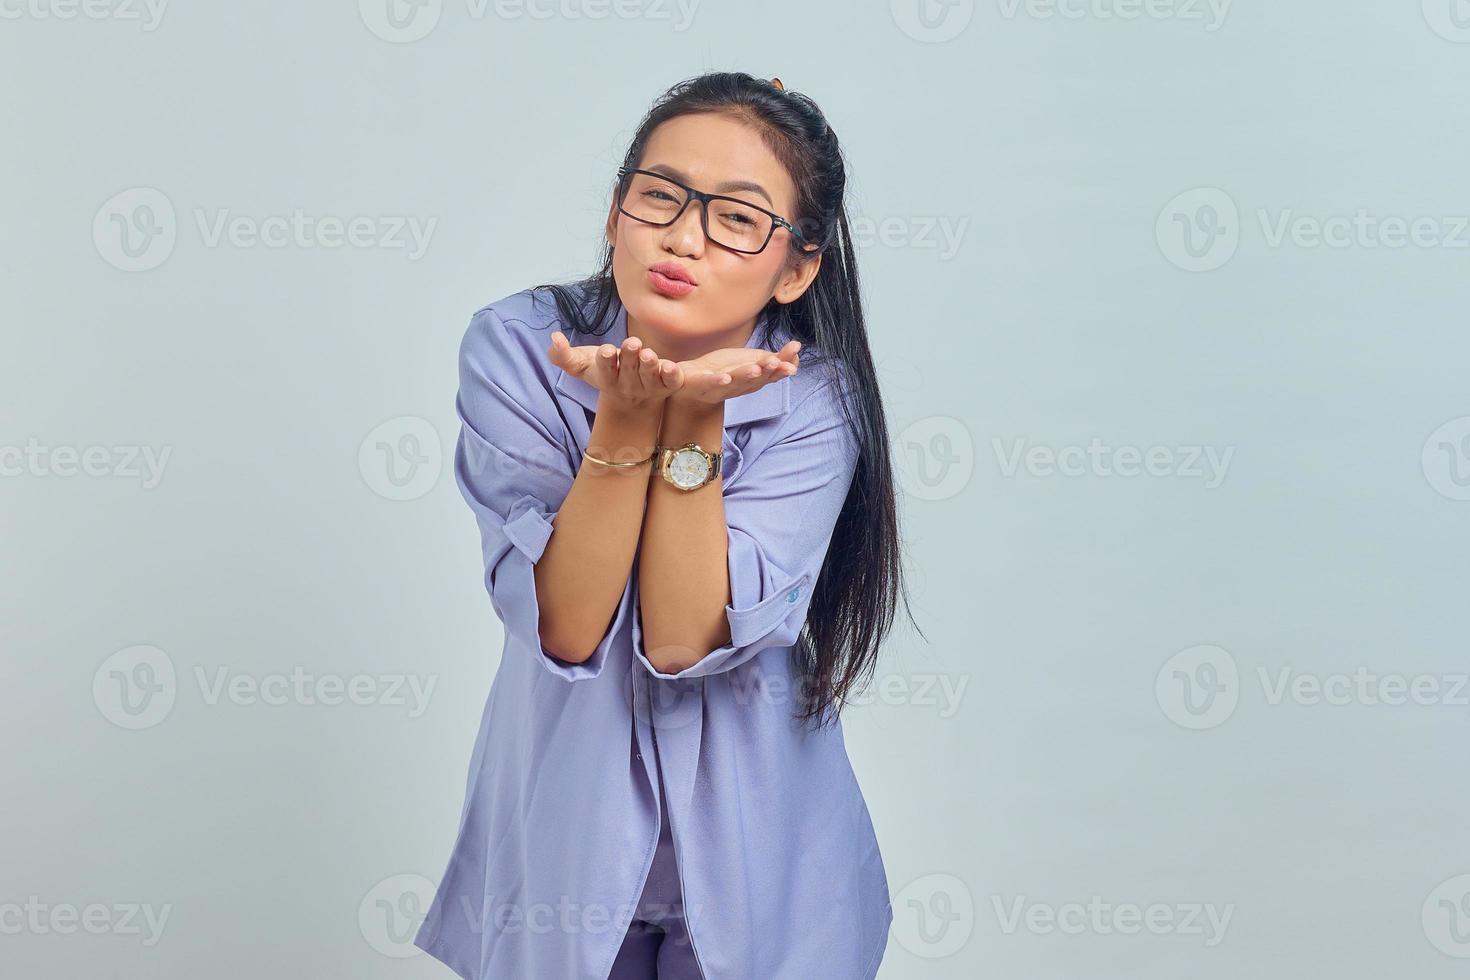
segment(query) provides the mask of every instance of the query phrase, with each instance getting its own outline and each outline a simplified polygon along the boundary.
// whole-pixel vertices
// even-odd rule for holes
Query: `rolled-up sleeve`
[[[485,587],[517,655],[532,655],[551,673],[570,682],[592,678],[601,673],[609,647],[626,620],[633,600],[631,579],[608,629],[593,654],[581,664],[560,660],[542,647],[534,570],[552,535],[556,513],[576,478],[570,450],[558,435],[564,427],[545,371],[536,360],[541,334],[505,322],[492,306],[475,313],[461,343],[456,411],[461,423],[455,457],[456,482],[477,520],[481,535]]]
[[[671,673],[658,670],[647,657],[638,616],[633,613],[631,629],[635,658],[654,676],[667,679],[699,677],[735,669],[768,649],[794,646],[805,623],[813,592],[856,468],[858,443],[842,415],[836,382],[826,380],[791,411],[771,443],[749,462],[724,493],[731,602],[725,606],[731,640],[684,669]],[[638,608],[637,578],[635,574],[632,610]]]

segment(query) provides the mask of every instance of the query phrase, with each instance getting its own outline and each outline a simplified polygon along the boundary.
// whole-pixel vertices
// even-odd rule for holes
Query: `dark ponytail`
[[[814,280],[802,296],[788,305],[772,300],[764,311],[772,324],[802,342],[803,366],[828,356],[841,362],[850,385],[842,397],[843,413],[860,446],[856,471],[818,578],[805,627],[793,651],[802,681],[799,719],[823,724],[836,719],[851,692],[872,677],[881,643],[891,629],[900,597],[913,621],[901,580],[902,567],[895,487],[887,427],[863,315],[856,260],[845,210],[846,168],[836,134],[811,98],[740,71],[703,74],[676,84],[657,101],[641,123],[625,155],[623,166],[638,167],[651,132],[662,122],[690,113],[727,112],[760,130],[797,187],[795,226],[807,241],[819,243],[824,257]],[[613,276],[613,247],[604,241],[599,271],[571,285],[547,284],[563,317],[580,333],[592,336],[620,305]],[[787,236],[793,262],[802,256],[795,239]],[[770,348],[770,336],[755,338],[755,345]]]

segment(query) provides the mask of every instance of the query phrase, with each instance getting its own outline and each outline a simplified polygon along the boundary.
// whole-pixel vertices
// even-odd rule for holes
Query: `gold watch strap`
[[[655,452],[657,459],[655,470],[664,480],[672,484],[673,480],[669,476],[667,467],[672,455],[680,450],[690,448],[696,449],[708,456],[710,463],[710,471],[705,481],[700,486],[708,485],[721,475],[721,466],[723,459],[723,451],[713,452],[706,450],[697,443],[690,442],[677,446],[656,445]]]
[[[661,460],[665,458],[665,454],[671,454],[683,448],[689,448],[690,443],[678,446],[656,446],[654,450],[654,456]],[[713,468],[718,469],[723,457],[723,451],[717,452],[711,452],[696,443],[692,447],[699,449],[711,458]]]

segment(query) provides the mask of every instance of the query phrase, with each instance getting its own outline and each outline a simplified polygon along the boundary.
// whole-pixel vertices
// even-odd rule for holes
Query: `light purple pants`
[[[660,812],[661,828],[655,856],[635,914],[611,970],[608,980],[703,980],[696,961],[685,921],[681,889],[666,805],[660,768]]]

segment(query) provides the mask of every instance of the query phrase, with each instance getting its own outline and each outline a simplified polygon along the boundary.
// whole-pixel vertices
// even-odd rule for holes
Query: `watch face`
[[[693,489],[703,484],[709,474],[710,464],[704,455],[692,449],[680,449],[672,455],[668,468],[669,475],[673,483],[680,488]]]

